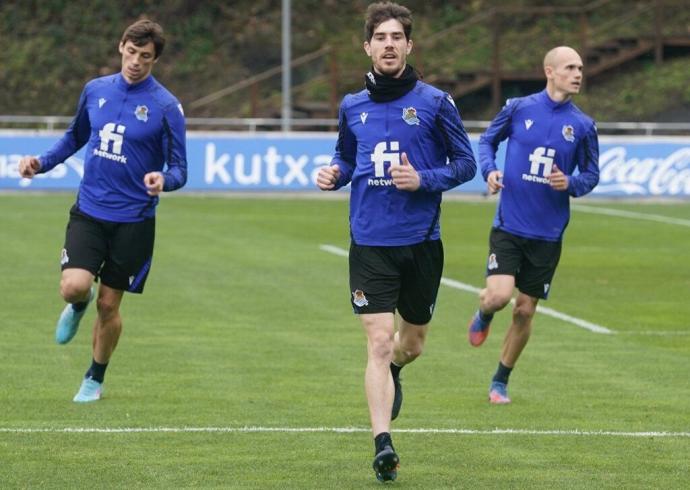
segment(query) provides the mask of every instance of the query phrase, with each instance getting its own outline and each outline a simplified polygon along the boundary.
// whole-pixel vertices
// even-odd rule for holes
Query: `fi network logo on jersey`
[[[94,155],[121,163],[127,163],[127,159],[126,156],[122,155],[122,148],[124,140],[124,135],[126,127],[123,125],[117,125],[114,123],[106,123],[99,132],[100,142],[100,146],[93,151]]]
[[[376,178],[367,180],[369,186],[389,186],[394,184],[392,178],[385,178],[385,164],[394,165],[400,165],[399,141],[392,141],[389,143],[384,141],[376,144],[373,152],[371,155],[371,160],[374,166],[374,174]]]
[[[522,180],[546,184],[549,184],[549,177],[551,173],[555,155],[555,149],[543,147],[536,147],[528,157],[530,164],[530,173],[528,174],[522,173]]]

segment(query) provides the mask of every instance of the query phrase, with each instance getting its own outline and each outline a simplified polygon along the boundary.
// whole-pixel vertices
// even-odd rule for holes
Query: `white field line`
[[[686,219],[669,217],[661,215],[642,213],[606,208],[589,206],[578,204],[570,206],[574,210],[594,214],[599,214],[611,216],[630,218],[635,219],[652,221],[682,226],[690,227],[690,220]]]
[[[537,310],[539,313],[559,319],[595,333],[606,334],[614,334],[615,332],[603,326],[599,325],[565,314],[544,306],[538,305]],[[441,283],[449,287],[476,294],[481,290],[474,286],[451,279],[442,277]],[[320,245],[319,248],[324,251],[340,256],[347,257],[348,253],[346,250],[332,245]],[[514,305],[514,298],[510,302]]]
[[[118,434],[149,433],[369,433],[371,429],[362,427],[269,427],[255,426],[233,427],[132,427],[110,428],[85,427],[41,428],[0,428],[0,433],[20,434],[35,433],[50,433],[55,434],[74,433],[78,434],[87,433],[114,433]],[[646,431],[638,432],[598,430],[541,430],[519,429],[464,429],[442,428],[415,428],[410,429],[396,429],[395,433],[426,434],[475,435],[514,435],[537,436],[589,436],[624,437],[628,438],[645,437],[690,438],[690,432]]]

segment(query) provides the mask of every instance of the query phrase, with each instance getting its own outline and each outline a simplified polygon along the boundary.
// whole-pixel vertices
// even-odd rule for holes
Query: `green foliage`
[[[47,2],[7,0],[0,3],[0,114],[72,114],[84,83],[92,78],[116,72],[121,68],[117,45],[124,28],[138,18],[149,17],[163,24],[169,43],[153,74],[180,98],[189,116],[245,117],[253,115],[278,116],[280,105],[280,75],[196,109],[190,103],[281,64],[281,6],[278,0],[251,0],[190,2],[186,1],[124,0],[55,0]],[[412,38],[415,44],[410,61],[432,82],[449,91],[464,74],[476,71],[487,73],[492,69],[494,28],[500,36],[501,71],[539,72],[544,50],[549,46],[565,44],[580,48],[583,16],[571,13],[503,13],[495,23],[490,16],[477,22],[471,20],[495,7],[572,6],[572,1],[544,2],[536,0],[449,2],[442,0],[410,0],[403,3],[412,9],[415,24]],[[363,74],[371,64],[362,50],[364,13],[370,1],[302,0],[292,2],[293,59],[329,45],[332,53],[293,70],[296,102],[326,102],[330,96],[330,63],[333,56],[339,70],[335,88],[339,96],[362,89]],[[590,46],[617,38],[653,35],[654,13],[651,0],[634,3],[612,0],[587,15]],[[663,110],[664,101],[653,98],[662,105],[645,104],[634,109],[635,113],[619,112],[629,99],[642,99],[642,92],[631,87],[619,98],[616,90],[592,104],[606,109],[601,121],[620,117],[648,119]],[[660,10],[660,24],[665,35],[687,33],[690,9],[666,7]],[[662,86],[674,93],[685,90],[682,74],[675,72]],[[480,98],[466,118],[490,118],[493,113]]]
[[[690,59],[682,58],[666,62],[659,66],[650,61],[642,64],[639,68],[622,72],[616,77],[610,77],[606,82],[588,84],[583,94],[579,95],[576,100],[577,105],[599,121],[637,121],[654,120],[662,111],[684,106],[690,107],[690,86],[687,82],[690,71]]]

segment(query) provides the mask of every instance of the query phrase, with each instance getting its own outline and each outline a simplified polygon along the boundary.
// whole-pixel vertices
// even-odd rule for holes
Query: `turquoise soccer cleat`
[[[103,388],[103,384],[89,377],[83,379],[82,383],[78,392],[73,399],[74,402],[83,403],[96,401],[101,399]]]
[[[80,321],[84,315],[89,303],[91,302],[95,294],[94,287],[92,287],[89,293],[89,297],[87,301],[87,307],[80,311],[79,312],[75,311],[72,304],[67,304],[61,314],[56,326],[55,337],[57,344],[66,344],[74,337],[78,329]]]

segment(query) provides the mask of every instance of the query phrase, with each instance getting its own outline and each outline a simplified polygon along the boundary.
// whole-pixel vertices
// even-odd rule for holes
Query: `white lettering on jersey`
[[[529,160],[531,163],[530,174],[535,175],[540,175],[539,169],[543,164],[543,171],[542,175],[546,177],[550,175],[555,154],[555,149],[542,147],[538,147],[529,155]]]
[[[94,155],[121,163],[127,163],[127,159],[126,156],[122,155],[122,147],[124,140],[124,135],[126,127],[123,125],[117,125],[114,123],[106,123],[99,132],[99,137],[101,138],[100,147],[94,149]],[[110,148],[112,142],[112,151]]]
[[[528,158],[531,164],[529,174],[522,174],[522,179],[526,181],[549,184],[549,177],[551,173],[555,155],[555,149],[543,147],[536,147]]]
[[[387,163],[391,165],[400,165],[399,141],[390,141],[390,149],[386,141],[377,143],[374,149],[374,153],[371,154],[371,160],[374,165],[374,172],[376,177],[380,178],[385,176],[385,164]]]

